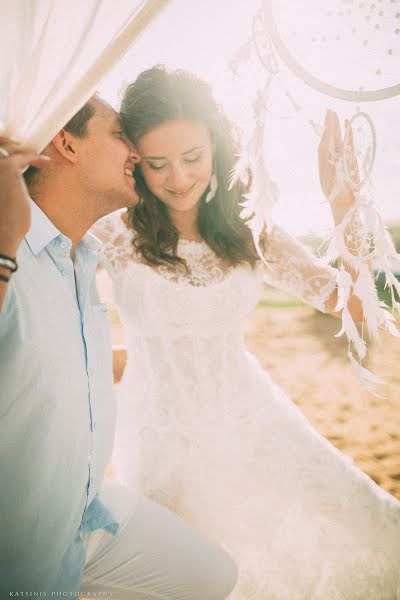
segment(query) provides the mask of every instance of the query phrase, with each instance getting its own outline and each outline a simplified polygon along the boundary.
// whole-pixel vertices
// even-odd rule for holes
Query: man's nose
[[[135,164],[139,163],[141,161],[141,157],[136,147],[131,143],[129,145],[130,153],[130,157],[131,161]]]

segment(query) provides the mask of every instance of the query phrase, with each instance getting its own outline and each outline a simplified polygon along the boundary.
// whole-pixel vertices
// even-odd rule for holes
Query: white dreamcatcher
[[[314,90],[334,98],[359,103],[384,100],[400,94],[400,75],[395,65],[400,63],[400,0],[378,0],[374,3],[360,0],[310,0],[296,4],[288,0],[263,0],[261,8],[254,18],[252,36],[230,63],[234,74],[255,54],[265,73],[263,85],[256,94],[253,125],[242,154],[232,174],[231,185],[241,176],[245,166],[250,165],[254,176],[252,192],[244,198],[242,216],[251,227],[260,256],[259,242],[262,231],[271,227],[271,211],[277,199],[278,189],[272,180],[265,160],[264,143],[268,102],[272,83],[279,81],[296,112],[303,113],[301,106],[295,101],[282,80],[282,64]],[[390,291],[393,311],[399,311],[400,284],[392,270],[392,265],[399,257],[374,201],[371,188],[371,176],[376,154],[376,132],[371,117],[358,107],[346,127],[342,152],[337,156],[332,148],[331,156],[336,165],[337,180],[329,201],[333,201],[343,180],[353,189],[355,202],[342,221],[331,233],[325,259],[330,262],[335,261],[340,265],[337,277],[338,294],[337,311],[342,310],[342,327],[337,336],[346,335],[349,343],[348,354],[352,368],[369,392],[379,396],[379,388],[384,382],[361,365],[367,351],[365,332],[374,338],[381,327],[395,336],[399,336],[393,313],[378,298],[372,267],[385,275],[385,285]],[[348,303],[353,294],[362,302],[364,318],[360,334],[349,312]],[[320,137],[323,128],[308,117],[307,122]],[[326,72],[331,76],[332,82],[324,79]],[[302,21],[301,14],[308,17]]]

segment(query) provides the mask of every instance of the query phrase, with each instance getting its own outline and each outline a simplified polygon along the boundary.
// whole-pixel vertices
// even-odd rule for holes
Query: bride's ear
[[[51,142],[54,148],[60,156],[72,163],[76,163],[78,159],[77,150],[77,141],[75,136],[74,136],[64,129],[62,129],[54,136]]]

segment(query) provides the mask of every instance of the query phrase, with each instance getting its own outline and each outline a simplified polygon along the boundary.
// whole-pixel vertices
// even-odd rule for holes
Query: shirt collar
[[[87,232],[80,242],[80,244],[84,245],[86,248],[96,253],[98,252],[98,251],[102,246],[103,245],[101,241],[95,236],[91,233]]]
[[[39,254],[50,242],[62,234],[50,220],[47,216],[33,200],[31,202],[31,225],[29,230],[25,237],[32,251],[35,255]],[[94,235],[88,232],[82,239],[79,245],[81,245],[96,253],[103,244]]]
[[[34,201],[31,201],[31,225],[29,230],[25,237],[32,251],[35,255],[39,254],[52,240],[59,236],[61,232],[56,227]]]

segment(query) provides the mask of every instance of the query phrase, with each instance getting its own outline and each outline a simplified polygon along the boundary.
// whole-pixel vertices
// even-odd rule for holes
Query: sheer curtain
[[[55,134],[93,94],[99,82],[131,46],[139,35],[152,21],[169,0],[35,0],[0,0],[0,21],[1,25],[0,46],[0,134],[28,143],[40,152]]]

